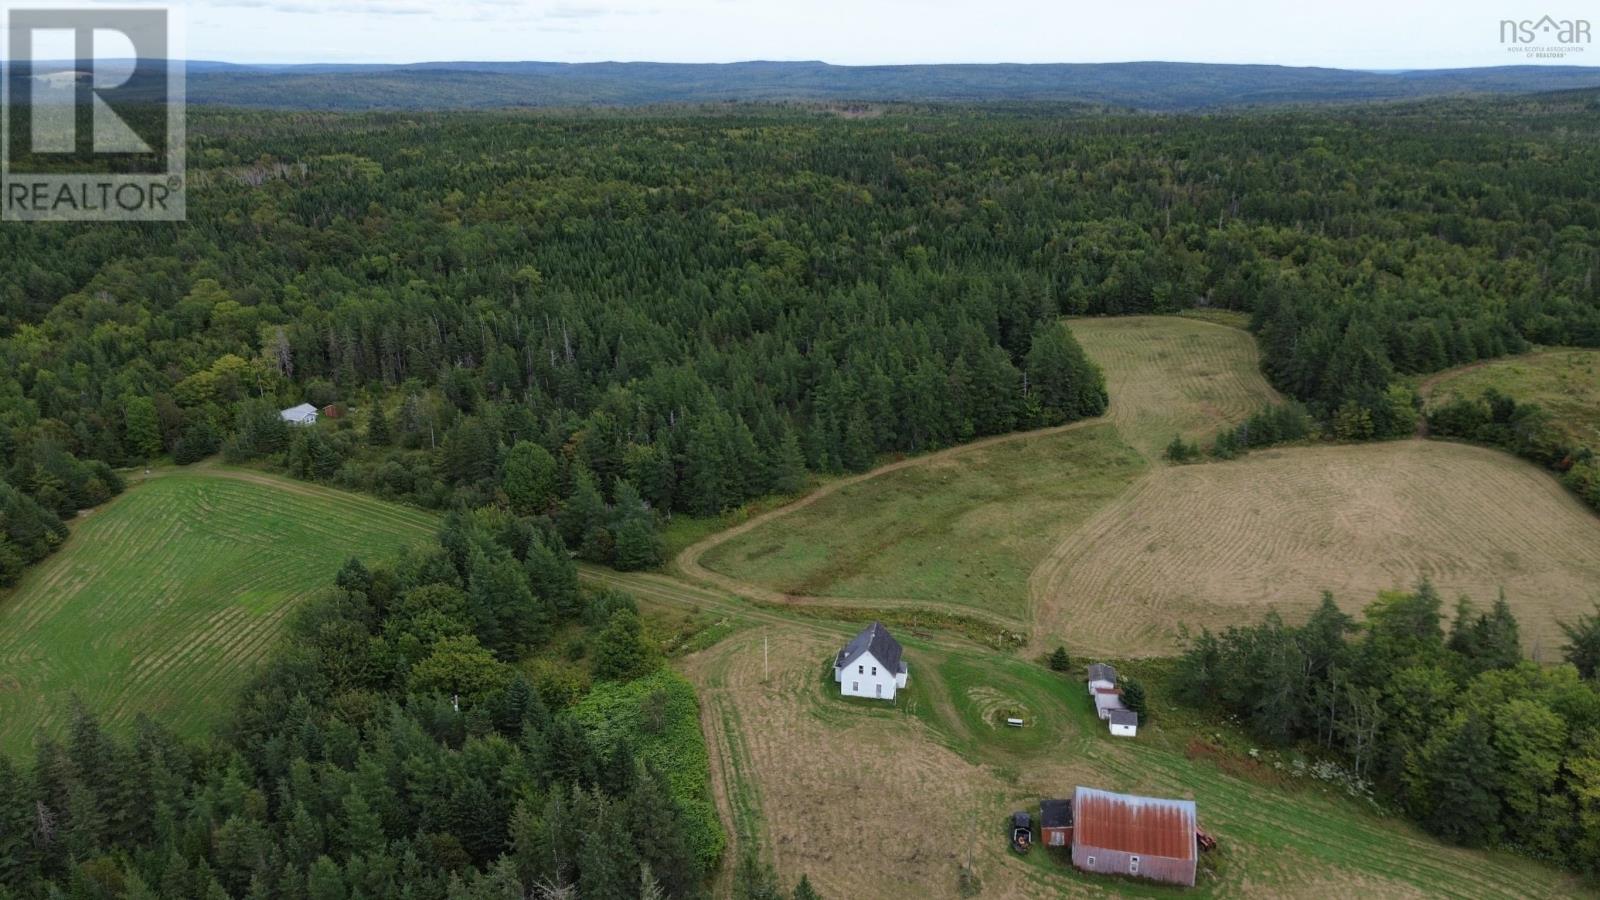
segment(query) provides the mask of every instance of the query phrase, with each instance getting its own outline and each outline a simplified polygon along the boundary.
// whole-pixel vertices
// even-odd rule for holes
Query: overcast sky
[[[191,0],[186,5],[188,57],[243,62],[402,62],[432,60],[498,60],[723,62],[754,59],[819,60],[840,64],[968,62],[1086,62],[1150,60],[1286,64],[1378,69],[1480,66],[1542,62],[1508,50],[1500,41],[1500,20],[1543,17],[1600,19],[1600,3],[1552,0],[1099,0],[599,0]],[[1600,47],[1592,44],[1557,63],[1600,65]]]

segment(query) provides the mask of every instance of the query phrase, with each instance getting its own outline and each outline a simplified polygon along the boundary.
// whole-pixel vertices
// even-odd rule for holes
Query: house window
[[[875,677],[878,673],[878,670],[876,666],[874,666],[873,665],[871,674]]]
[[[1086,867],[1092,869],[1095,867],[1095,857],[1091,855],[1087,857],[1086,862]]]
[[[858,665],[858,674],[864,674],[864,666],[862,665]]]
[[[1129,862],[1129,870],[1130,874],[1138,874],[1140,861],[1139,856],[1131,856]]]

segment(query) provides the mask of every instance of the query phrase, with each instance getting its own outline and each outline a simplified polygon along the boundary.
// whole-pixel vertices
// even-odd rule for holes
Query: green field
[[[1425,380],[1421,386],[1431,408],[1458,396],[1476,399],[1490,388],[1521,401],[1537,403],[1549,413],[1552,423],[1578,442],[1591,447],[1600,447],[1600,349],[1556,349],[1496,360],[1443,373]]]
[[[708,569],[795,595],[833,598],[909,600],[971,608],[1022,622],[1027,618],[1027,583],[1030,572],[1066,532],[1124,491],[1147,466],[1142,458],[1120,440],[1112,426],[1092,425],[993,444],[844,486],[811,503],[709,549],[702,561]]]
[[[67,543],[0,598],[0,753],[26,752],[36,732],[61,733],[74,693],[109,724],[126,724],[142,711],[186,735],[202,734],[228,712],[235,692],[273,642],[279,626],[297,601],[330,584],[339,566],[351,555],[384,560],[428,539],[437,525],[433,516],[373,499],[250,472],[200,468],[164,470],[130,486],[127,493],[77,521]]]

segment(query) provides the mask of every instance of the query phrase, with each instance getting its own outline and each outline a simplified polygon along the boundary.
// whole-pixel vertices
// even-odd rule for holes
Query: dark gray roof
[[[1138,726],[1138,714],[1131,710],[1123,709],[1113,709],[1109,711],[1109,721],[1112,726],[1125,725]]]
[[[897,674],[903,670],[902,655],[902,647],[889,633],[881,623],[875,621],[855,637],[839,654],[836,659],[835,667],[840,668],[850,665],[865,652],[870,651],[873,657],[890,672]]]
[[[1117,682],[1117,677],[1116,670],[1111,666],[1106,664],[1096,663],[1088,666],[1088,681],[1103,680],[1109,681],[1113,683]]]
[[[1040,823],[1042,828],[1069,827],[1073,826],[1073,818],[1072,801],[1067,799],[1041,799],[1040,804],[1041,808]]]

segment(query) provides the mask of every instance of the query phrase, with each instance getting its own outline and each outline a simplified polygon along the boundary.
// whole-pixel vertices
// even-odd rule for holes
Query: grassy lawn
[[[1600,349],[1556,349],[1491,361],[1441,374],[1422,382],[1429,408],[1448,402],[1454,395],[1475,398],[1491,388],[1518,400],[1537,403],[1549,413],[1553,422],[1577,441],[1592,447],[1600,447]]]
[[[74,694],[109,724],[125,725],[142,711],[186,735],[201,735],[230,709],[233,694],[272,645],[280,623],[299,600],[328,585],[346,558],[386,559],[429,539],[437,524],[432,515],[364,497],[255,473],[200,468],[162,470],[76,522],[68,542],[0,598],[0,752],[15,754],[27,751],[37,730],[60,734]]]
[[[912,466],[849,486],[710,550],[702,562],[714,571],[793,594],[858,599],[891,598],[973,608],[1019,620],[1027,617],[1027,581],[1030,572],[1062,535],[1125,490],[1144,469],[1146,464],[1104,424],[985,447],[925,465]]]

